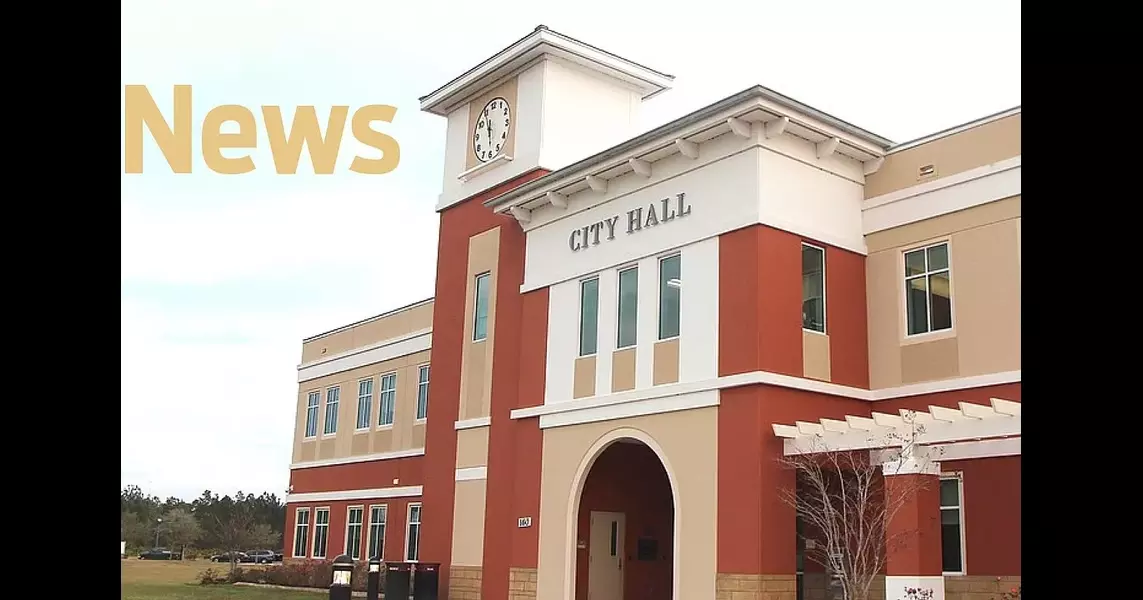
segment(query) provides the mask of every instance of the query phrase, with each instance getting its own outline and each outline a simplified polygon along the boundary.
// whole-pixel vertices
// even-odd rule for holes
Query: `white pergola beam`
[[[521,224],[525,224],[531,222],[531,211],[518,206],[514,206],[510,208],[511,215]]]
[[[786,130],[790,122],[789,117],[783,116],[769,121],[765,123],[764,133],[766,138],[773,138],[781,136]]]
[[[1021,404],[1019,403],[996,398],[991,398],[990,401],[993,409],[1000,414],[1019,417],[1021,413]]]
[[[681,154],[691,159],[697,159],[699,156],[699,147],[697,143],[680,138],[674,142]]]
[[[960,409],[952,409],[933,405],[929,405],[929,412],[935,420],[942,422],[954,422],[972,418],[976,418],[964,414]]]
[[[838,149],[840,145],[840,139],[837,137],[831,137],[816,144],[817,158],[823,159],[833,155]]]
[[[822,418],[824,419],[820,419],[820,423],[824,431],[835,433],[849,433],[850,429],[847,423],[844,421]]]
[[[727,123],[733,133],[738,136],[744,138],[750,138],[751,132],[750,123],[741,119],[734,117],[727,118]]]
[[[794,439],[798,437],[799,433],[797,428],[792,426],[779,424],[773,424],[772,426],[776,436],[784,438]]]
[[[632,158],[627,161],[635,173],[643,177],[650,178],[652,171],[650,163],[644,160],[636,158]]]
[[[991,418],[996,418],[999,414],[992,407],[964,402],[960,402],[958,405],[961,413],[967,417],[980,419]]]
[[[592,175],[588,175],[585,180],[589,187],[595,192],[600,193],[604,193],[607,191],[608,181],[600,177]]]
[[[825,431],[821,424],[800,421],[796,421],[795,426],[801,435],[824,435]]]

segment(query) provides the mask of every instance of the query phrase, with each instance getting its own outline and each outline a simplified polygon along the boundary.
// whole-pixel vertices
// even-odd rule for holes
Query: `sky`
[[[581,0],[563,6],[512,0],[494,2],[365,0],[122,0],[122,84],[145,84],[170,122],[174,84],[193,85],[194,155],[192,174],[174,174],[145,132],[143,174],[122,174],[121,377],[122,485],[139,485],[148,493],[192,499],[206,489],[221,493],[268,491],[283,496],[288,483],[302,338],[433,295],[438,220],[434,206],[442,188],[445,119],[419,111],[418,99],[542,25],[676,77],[673,89],[646,102],[640,119],[647,130],[758,83],[897,142],[906,141],[1021,104],[1021,7],[1018,0],[873,1],[645,3]],[[314,175],[305,151],[296,175],[275,174],[258,106],[279,105],[287,122],[298,105],[315,105],[322,119],[333,105],[396,105],[394,122],[379,127],[401,144],[401,164],[388,175],[358,175],[347,170],[354,154],[373,157],[347,134],[333,175]],[[219,176],[205,167],[198,144],[199,124],[211,106],[234,103],[254,109],[259,128],[254,173]]]

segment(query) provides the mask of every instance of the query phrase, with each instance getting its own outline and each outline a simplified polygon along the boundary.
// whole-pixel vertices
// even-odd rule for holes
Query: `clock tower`
[[[443,185],[437,205],[438,211],[535,169],[556,170],[633,137],[642,101],[670,88],[673,77],[620,57],[540,25],[528,35],[421,99],[422,110],[448,118]]]

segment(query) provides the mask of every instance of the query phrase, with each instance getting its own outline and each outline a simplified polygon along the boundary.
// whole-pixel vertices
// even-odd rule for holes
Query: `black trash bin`
[[[407,600],[409,596],[410,586],[411,564],[403,562],[387,562],[386,567],[383,600]]]
[[[440,563],[434,563],[420,562],[416,564],[414,578],[414,600],[439,600],[438,588],[439,586],[439,573]]]

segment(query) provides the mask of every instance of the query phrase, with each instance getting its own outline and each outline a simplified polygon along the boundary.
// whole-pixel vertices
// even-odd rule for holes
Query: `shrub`
[[[210,585],[228,583],[228,574],[211,568],[208,568],[199,574],[199,585]]]
[[[1002,593],[998,600],[1021,600],[1022,586],[1018,585],[1018,586],[1012,588],[1008,591]]]
[[[332,561],[311,561],[293,561],[283,564],[254,569],[236,569],[235,581],[293,587],[318,588],[323,589],[328,588],[332,579]],[[352,580],[352,589],[356,591],[364,591],[366,585],[367,563],[358,561],[355,565]],[[382,584],[383,586],[384,571],[382,571]]]

